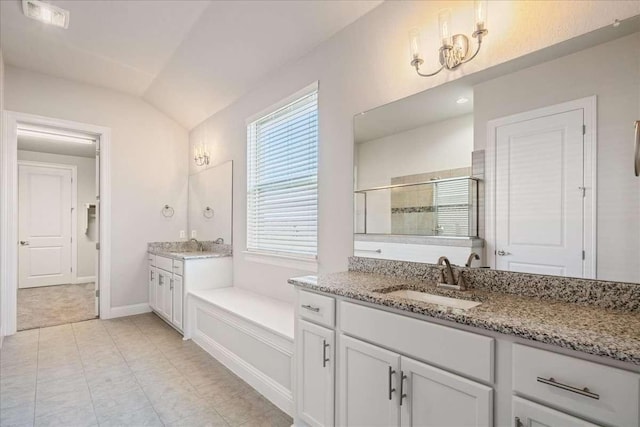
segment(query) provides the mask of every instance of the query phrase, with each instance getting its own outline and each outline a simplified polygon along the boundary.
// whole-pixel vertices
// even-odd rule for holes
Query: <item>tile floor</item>
[[[152,313],[113,320],[94,320],[20,332],[5,339],[0,355],[0,426],[174,426],[291,426],[291,419],[191,341],[183,341],[181,336]]]

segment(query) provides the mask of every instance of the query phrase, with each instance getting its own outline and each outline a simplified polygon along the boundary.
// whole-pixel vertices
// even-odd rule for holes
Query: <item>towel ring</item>
[[[161,212],[164,217],[167,218],[173,217],[174,213],[175,213],[174,208],[173,208],[167,204],[165,204],[162,209]]]
[[[214,215],[214,211],[211,207],[207,206],[203,211],[203,216],[208,219],[211,219]]]

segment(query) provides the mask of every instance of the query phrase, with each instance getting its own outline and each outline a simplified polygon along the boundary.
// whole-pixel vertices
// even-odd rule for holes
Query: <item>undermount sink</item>
[[[394,296],[443,306],[452,308],[466,310],[481,305],[481,302],[447,297],[440,296],[413,290],[403,289],[405,290],[398,290],[386,293],[386,295]]]

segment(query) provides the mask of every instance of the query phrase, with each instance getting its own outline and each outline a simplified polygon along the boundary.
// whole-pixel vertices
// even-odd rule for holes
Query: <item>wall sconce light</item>
[[[207,146],[205,144],[201,144],[194,147],[194,160],[197,166],[209,165],[210,157]]]
[[[451,13],[450,9],[445,9],[439,12],[439,32],[442,45],[439,50],[439,61],[441,66],[436,72],[424,74],[420,72],[420,66],[425,62],[420,56],[420,34],[417,28],[412,29],[409,33],[410,38],[411,66],[415,68],[418,75],[425,77],[434,76],[444,69],[451,70],[455,69],[461,65],[474,59],[480,50],[483,37],[489,33],[486,28],[487,18],[487,6],[488,0],[477,0],[474,2],[475,20],[475,30],[472,34],[472,38],[477,38],[477,46],[475,52],[469,57],[469,40],[467,36],[463,34],[452,34],[451,29]]]

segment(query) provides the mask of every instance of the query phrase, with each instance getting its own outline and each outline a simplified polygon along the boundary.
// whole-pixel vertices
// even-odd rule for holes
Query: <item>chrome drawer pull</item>
[[[587,397],[594,399],[599,400],[599,395],[590,391],[587,387],[582,388],[582,389],[557,382],[553,377],[546,379],[541,377],[537,377],[537,381],[541,383],[555,387],[578,394]]]
[[[331,359],[327,358],[326,352],[329,345],[326,341],[327,340],[323,340],[323,368],[326,367],[327,362]]]
[[[404,374],[404,371],[401,371],[400,381],[400,406],[402,406],[404,397],[405,398],[407,398],[407,394],[404,391],[404,382],[407,378],[407,375]]]
[[[635,129],[635,151],[634,172],[636,177],[640,176],[640,119],[634,123]]]
[[[301,307],[314,312],[319,312],[320,310],[320,308],[319,307],[315,307],[310,305],[301,305]]]
[[[392,394],[397,390],[394,388],[392,388],[392,376],[396,373],[395,369],[394,371],[390,365],[388,368],[388,399],[392,401]]]

